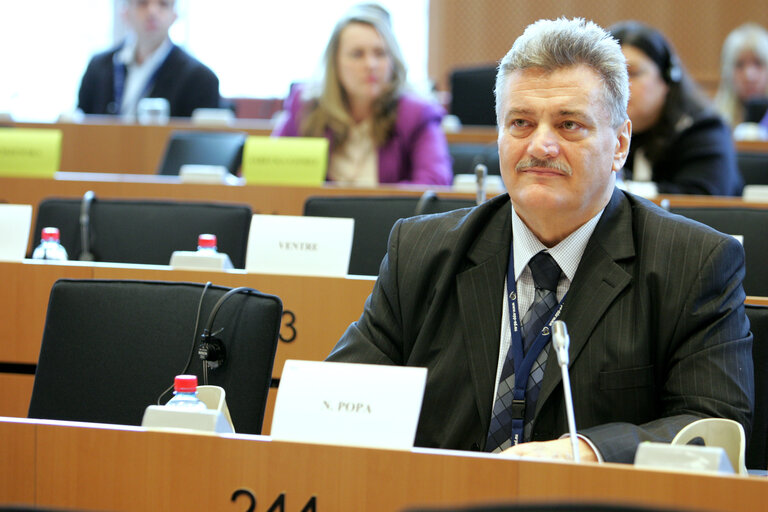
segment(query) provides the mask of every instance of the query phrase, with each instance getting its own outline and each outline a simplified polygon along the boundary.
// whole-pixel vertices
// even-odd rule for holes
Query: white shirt
[[[123,64],[126,68],[126,74],[123,86],[123,91],[119,113],[125,118],[132,120],[136,117],[137,104],[146,94],[151,86],[148,82],[152,79],[156,71],[162,64],[174,46],[168,38],[151,54],[140,64],[135,61],[136,47],[136,41],[134,37],[129,37],[120,51],[115,54],[115,64]]]
[[[372,134],[372,120],[369,119],[351,127],[345,144],[339,148],[334,148],[330,159],[328,176],[331,180],[342,185],[367,186],[375,187],[379,184],[378,173],[378,152],[374,144]]]

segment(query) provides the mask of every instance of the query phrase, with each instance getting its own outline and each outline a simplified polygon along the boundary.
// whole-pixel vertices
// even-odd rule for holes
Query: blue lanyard
[[[557,308],[538,335],[526,354],[524,354],[523,343],[521,332],[521,320],[518,307],[514,265],[514,249],[510,246],[510,252],[507,276],[507,285],[511,341],[510,347],[513,357],[515,381],[513,392],[513,413],[511,438],[514,446],[523,440],[525,394],[530,372],[534,363],[551,338],[551,326],[558,319],[563,307],[565,297],[560,301]]]

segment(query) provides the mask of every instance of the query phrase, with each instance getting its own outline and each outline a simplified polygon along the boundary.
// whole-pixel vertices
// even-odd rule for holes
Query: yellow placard
[[[0,175],[9,176],[40,177],[52,177],[59,169],[60,161],[62,134],[61,130],[51,129],[16,128],[0,128]]]
[[[306,186],[319,186],[325,183],[328,159],[328,139],[322,138],[249,136],[245,142],[241,172],[247,184]]]

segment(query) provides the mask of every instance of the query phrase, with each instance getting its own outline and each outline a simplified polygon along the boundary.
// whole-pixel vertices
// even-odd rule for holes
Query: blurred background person
[[[440,125],[445,111],[437,104],[406,91],[406,71],[400,49],[393,35],[388,12],[376,4],[361,4],[351,8],[336,24],[324,53],[319,79],[315,83],[294,87],[286,102],[284,117],[276,126],[273,135],[288,136],[327,137],[330,142],[328,179],[345,185],[374,186],[380,183],[410,183],[448,185],[452,182],[452,169],[446,140]]]
[[[722,47],[720,81],[715,100],[718,109],[729,124],[733,127],[747,120],[747,103],[752,100],[768,99],[768,31],[756,23],[746,23],[733,30],[726,38]],[[758,121],[763,115],[758,115],[752,122]]]
[[[610,32],[620,43],[627,62],[630,84],[630,97],[627,111],[632,123],[632,137],[629,156],[623,170],[624,179],[655,182],[658,193],[679,194],[741,195],[743,182],[737,167],[735,152],[730,130],[684,69],[673,49],[660,32],[639,22],[625,21],[611,27]]]
[[[163,98],[169,101],[170,115],[174,117],[189,117],[196,108],[218,108],[220,104],[219,82],[217,77],[208,67],[171,42],[168,31],[177,18],[175,0],[124,0],[121,16],[129,31],[127,38],[117,47],[94,56],[87,67],[80,86],[78,108],[87,114],[118,114],[131,119],[135,118],[137,103],[144,97]]]

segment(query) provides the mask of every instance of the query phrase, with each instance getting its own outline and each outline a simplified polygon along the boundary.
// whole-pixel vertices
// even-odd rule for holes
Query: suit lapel
[[[476,402],[483,430],[488,430],[499,352],[500,324],[502,313],[503,285],[507,267],[511,237],[511,212],[509,208],[501,206],[491,217],[475,243],[467,252],[467,256],[470,261],[470,267],[457,275],[456,281],[464,343],[466,347],[467,361],[470,370],[475,391]],[[511,204],[506,198],[505,205]]]
[[[631,277],[617,261],[634,257],[635,252],[632,231],[632,216],[630,206],[622,191],[615,188],[613,195],[588,243],[568,292],[561,317],[566,322],[570,338],[569,367],[578,357],[596,325],[620,293],[630,284]],[[536,416],[561,380],[561,373],[554,353],[551,348],[537,406]]]

